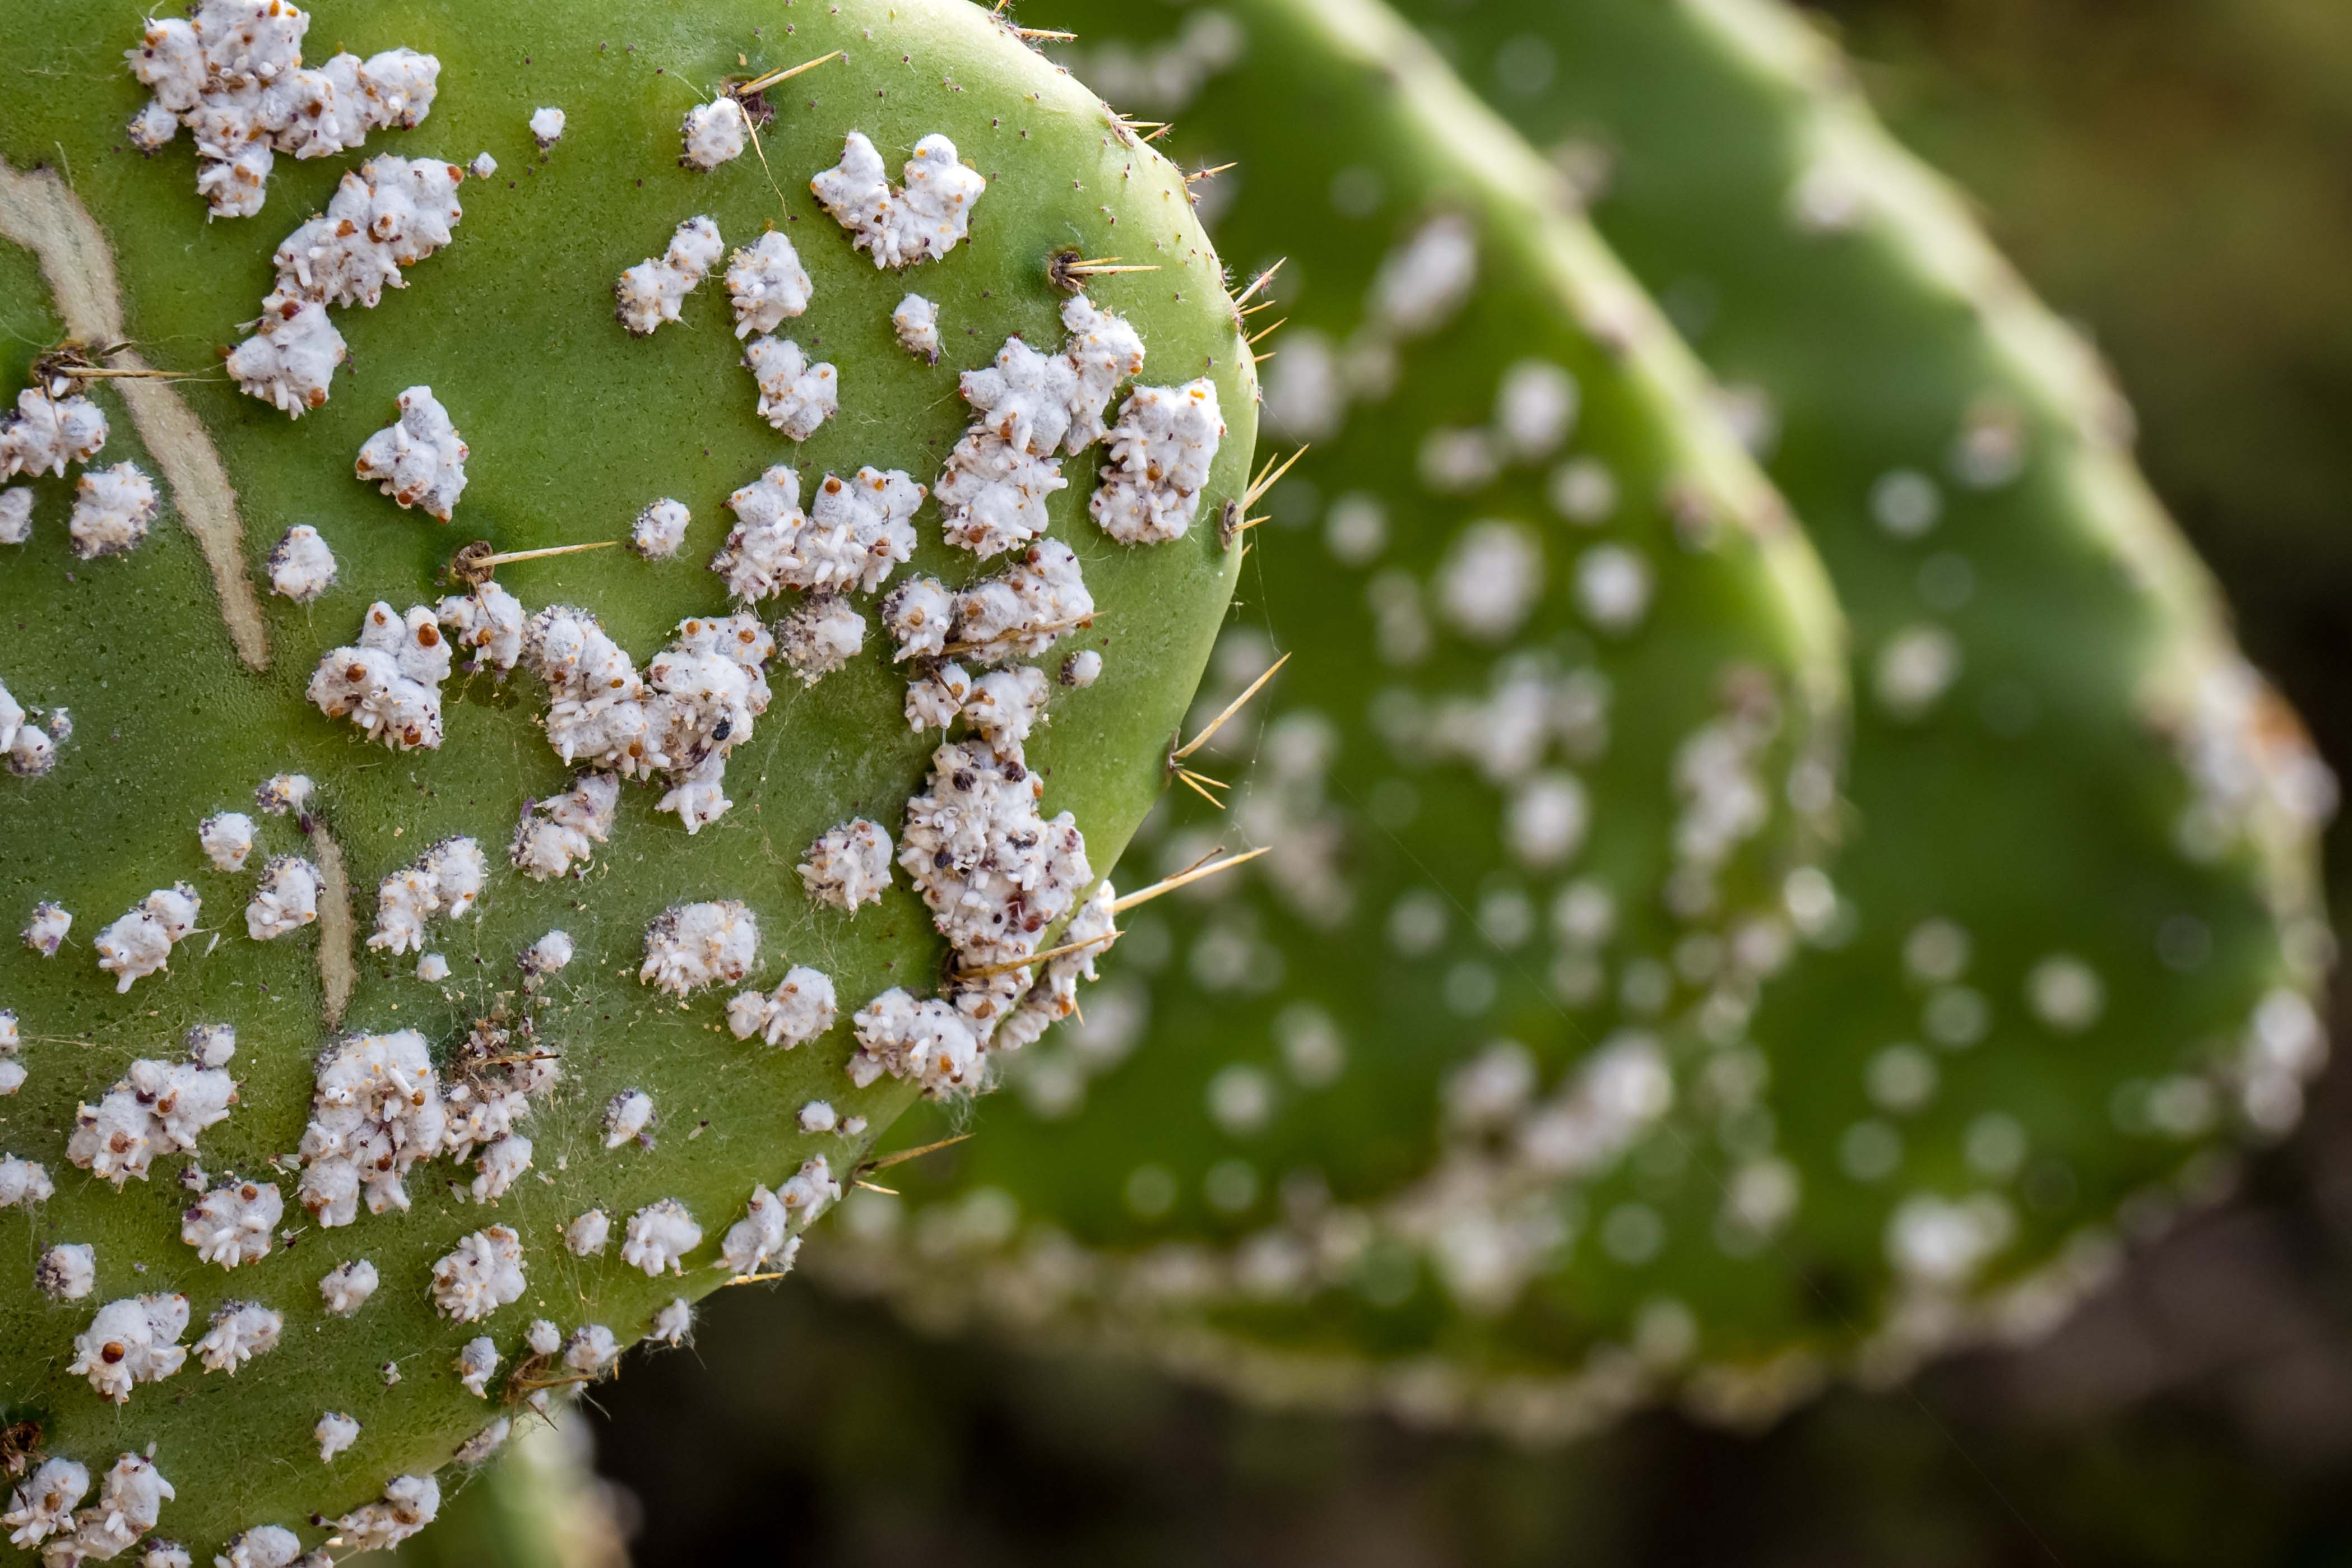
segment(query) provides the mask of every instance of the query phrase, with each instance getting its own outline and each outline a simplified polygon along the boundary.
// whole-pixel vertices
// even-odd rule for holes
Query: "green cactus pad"
[[[2090,352],[2030,296],[1944,184],[1893,143],[1852,88],[1837,51],[1793,12],[1764,0],[1407,1],[1496,102],[1591,194],[1592,219],[1671,310],[1758,435],[1766,463],[1826,561],[1853,630],[1853,846],[1838,863],[1839,942],[1770,986],[1752,1028],[1769,1066],[1774,1148],[1802,1193],[1780,1247],[1743,1261],[1706,1246],[1708,1193],[1685,1192],[1654,1276],[1696,1323],[1695,1393],[1732,1414],[1766,1412],[1826,1369],[1885,1378],[1968,1338],[2039,1333],[2110,1268],[2123,1243],[2229,1188],[2234,1149],[2285,1131],[2326,1048],[2310,1002],[2332,946],[2315,895],[2316,837],[2335,792],[2293,716],[2231,646],[2214,589],[2129,460],[2130,415]]]
[[[1058,356],[1076,284],[1140,335],[1143,369],[1103,391],[1114,448],[1017,455],[1035,520],[1071,552],[1094,600],[1088,625],[1040,625],[1045,599],[1014,601],[1051,698],[1036,732],[982,771],[1073,817],[1097,870],[1112,863],[1160,789],[1163,742],[1189,702],[1237,575],[1214,519],[1245,482],[1255,435],[1255,375],[1178,173],[983,9],[951,0],[669,8],[480,0],[319,5],[290,115],[226,79],[268,50],[227,26],[289,26],[283,4],[207,6],[224,44],[190,134],[142,157],[124,128],[148,97],[125,66],[140,15],[39,1],[10,16],[16,63],[0,93],[0,357],[6,396],[84,386],[111,428],[88,466],[29,481],[29,540],[0,546],[0,679],[23,776],[0,776],[0,1180],[12,1273],[0,1283],[0,1403],[27,1549],[107,1557],[90,1525],[119,1456],[146,1456],[173,1492],[152,1529],[203,1560],[263,1525],[352,1547],[413,1524],[425,1489],[354,1521],[397,1478],[426,1478],[546,1385],[562,1398],[605,1348],[628,1346],[739,1272],[721,1254],[755,1187],[784,1188],[793,1233],[900,1110],[976,1064],[902,1054],[853,1081],[853,1015],[893,988],[932,997],[950,951],[909,883],[1052,852],[1031,893],[997,896],[992,957],[1035,949],[1085,889],[1063,835],[1040,836],[1010,805],[914,871],[845,851],[824,905],[799,874],[819,836],[861,816],[904,839],[911,796],[952,794],[963,762],[905,719],[908,680],[878,601],[919,574],[959,589],[1023,563],[950,545],[936,497],[911,516],[912,559],[848,592],[864,647],[824,674],[825,631],[796,591],[746,605],[708,564],[765,469],[789,464],[815,510],[868,466],[932,488],[974,416],[957,387],[1016,335]],[[551,709],[548,670],[602,723],[611,686],[563,674],[559,626],[515,649],[430,626],[462,545],[509,552],[623,541],[664,497],[692,513],[676,558],[619,548],[479,565],[529,614],[569,605],[593,616],[648,682],[649,738],[601,740],[625,772],[608,826],[554,747],[587,720]],[[408,245],[380,301],[327,310],[349,355],[291,418],[223,370],[272,289],[273,252],[339,191],[378,186],[358,224],[302,230],[312,280]],[[677,310],[643,338],[615,321],[616,278],[653,258],[693,264],[699,216],[734,249],[789,239],[811,297],[772,330],[833,370],[836,411],[801,442],[761,421],[720,261],[637,272],[639,305]],[[431,1065],[420,1108],[364,1108],[366,1142],[313,1102],[327,1066],[404,1037]],[[814,61],[751,102],[740,156],[696,168],[682,121],[728,83]],[[837,1016],[795,1050],[738,1036],[751,1023],[806,1033],[751,1002],[800,965],[831,980]],[[811,190],[856,132],[872,140],[888,184],[852,235]],[[334,584],[303,603],[273,591],[272,552],[299,524],[332,552]],[[210,216],[198,182],[249,205],[255,144],[224,139],[267,110],[280,145],[253,216]],[[1198,524],[1169,543],[1121,544],[1088,516],[1097,484],[1168,533],[1191,505]],[[461,1163],[427,1123],[517,1109],[530,1153],[487,1133]],[[139,510],[88,479],[124,462],[152,477],[159,503],[135,549],[82,558],[138,531]],[[190,1029],[233,1026],[233,1107],[190,1059]],[[378,1286],[346,1319],[329,1310],[321,1277],[366,1259]],[[41,1513],[47,1462],[85,1468],[80,1520]],[[1174,468],[1118,466],[1173,399]],[[780,639],[763,706],[737,671],[768,631],[729,612],[762,616]],[[415,214],[454,186],[463,217],[436,255]],[[365,146],[300,159],[341,101]],[[426,615],[359,657],[371,602]],[[422,121],[414,63],[373,57],[402,47],[437,58],[437,89]],[[912,291],[936,307],[932,351],[891,319]],[[454,1361],[479,1335],[500,1358],[478,1397]],[[467,450],[457,494],[447,435],[406,391],[428,386]],[[277,774],[312,780],[309,797],[273,816],[256,791]],[[902,197],[903,169],[964,200],[961,216]],[[569,1226],[593,1208],[611,1221],[603,1251],[574,1254]],[[1068,260],[1120,252],[1157,271],[1071,276]],[[688,1210],[701,1238],[658,1245],[663,1199]],[[656,661],[688,622],[737,641]],[[431,679],[431,655],[453,639],[484,668]],[[234,870],[236,824],[199,843],[215,813],[249,817],[250,858]],[[19,422],[0,441],[37,456],[67,437]],[[463,835],[488,866],[469,910],[466,856],[435,847]],[[313,1426],[333,1412],[359,1429],[329,1460]],[[1084,690],[1052,680],[1081,648],[1103,661]],[[231,1371],[226,1341],[241,1325],[265,1340],[276,1341]],[[524,818],[543,872],[526,877],[509,857]],[[281,560],[288,587],[320,588],[321,563]],[[568,1349],[534,1356],[525,1325],[552,1323]],[[1213,392],[1225,426],[1212,463],[1200,414]],[[316,868],[316,919],[301,918],[298,858]],[[528,122],[550,107],[567,122],[543,151]],[[751,1272],[790,1267],[780,1227]],[[271,314],[315,329],[298,288]],[[405,219],[383,191],[422,181]]]
[[[1626,1293],[1640,1277],[1595,1245],[1588,1190],[1741,1043],[1758,984],[1790,954],[1834,786],[1839,626],[1811,554],[1709,413],[1687,358],[1586,227],[1548,203],[1552,175],[1392,17],[1341,0],[1260,0],[1223,8],[1224,34],[1127,6],[1069,5],[1025,19],[1075,29],[1080,75],[1190,50],[1225,58],[1192,101],[1130,109],[1178,120],[1168,142],[1189,164],[1242,157],[1219,219],[1220,247],[1245,264],[1289,258],[1271,285],[1268,428],[1313,446],[1268,498],[1244,581],[1251,622],[1231,633],[1187,732],[1196,731],[1281,649],[1296,657],[1192,763],[1218,777],[1252,763],[1224,816],[1185,795],[1118,876],[1123,890],[1185,868],[1215,846],[1267,845],[1263,861],[1132,911],[1080,1027],[1010,1059],[1013,1092],[989,1104],[970,1143],[891,1175],[914,1212],[858,1194],[844,1222],[873,1241],[832,1261],[929,1315],[992,1310],[1059,1334],[1087,1325],[1266,1397],[1369,1393],[1392,1365],[1490,1335],[1487,1318],[1538,1292]],[[1452,266],[1458,293],[1416,315],[1399,303]]]
[[[2231,1150],[2288,1126],[2324,1047],[2308,1000],[2329,943],[2313,897],[2314,838],[2333,791],[2290,716],[2228,644],[2213,594],[2122,450],[2128,420],[2085,351],[2029,299],[1937,181],[1893,146],[1838,78],[1834,56],[1784,12],[1751,4],[1431,4],[1415,8],[1546,149],[1561,182],[1599,184],[1595,220],[1689,331],[1725,387],[1718,403],[1753,439],[1822,550],[1852,617],[1857,719],[1846,849],[1832,884],[1807,888],[1821,930],[1654,1137],[1582,1194],[1585,1226],[1562,1265],[1501,1313],[1456,1290],[1468,1322],[1434,1315],[1312,1375],[1266,1350],[1265,1319],[1243,1334],[1155,1331],[1159,1345],[1241,1390],[1384,1404],[1409,1414],[1557,1436],[1664,1392],[1718,1419],[1765,1418],[1832,1373],[1897,1377],[1937,1348],[2043,1330],[2113,1264],[2119,1244],[2228,1186]],[[1175,42],[1100,51],[1084,69],[1116,100],[1200,76],[1266,68],[1199,17]],[[1198,1037],[1159,1023],[1137,1059],[1183,1055]]]

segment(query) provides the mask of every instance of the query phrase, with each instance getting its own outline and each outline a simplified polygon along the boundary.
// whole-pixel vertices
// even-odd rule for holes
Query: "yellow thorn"
[[[970,1139],[974,1134],[965,1133],[941,1140],[915,1149],[903,1151],[877,1159],[866,1161],[856,1168],[853,1174],[854,1179],[861,1179],[864,1175],[937,1152]]]
[[[1115,930],[1100,937],[1066,944],[1034,954],[1027,959],[1007,962],[971,970],[957,970],[951,977],[958,981],[982,979],[1017,971],[1032,964],[1041,963],[1097,945],[1107,945],[1116,940],[1121,933]]]
[[[1166,134],[1173,129],[1173,122],[1162,122],[1160,128],[1141,139],[1147,143],[1156,141]]]
[[[1205,784],[1214,784],[1219,788],[1229,787],[1188,769],[1179,768],[1176,775],[1179,781],[1191,788],[1218,810],[1225,810],[1225,803],[1209,792]]]
[[[1248,344],[1255,345],[1286,323],[1288,318],[1285,317],[1264,328],[1245,340]]]
[[[1076,41],[1077,36],[1075,32],[1055,29],[1032,28],[1016,26],[1012,29],[1015,36],[1026,40],[1055,41]]]
[[[1234,297],[1233,303],[1237,307],[1244,304],[1276,277],[1286,261],[1286,257],[1278,260],[1260,273],[1242,293]]]
[[[1188,185],[1196,182],[1212,178],[1236,166],[1238,161],[1230,161],[1226,163],[1202,169],[1185,175],[1184,180]]]
[[[738,84],[728,90],[738,99],[748,97],[835,59],[844,58],[843,51],[837,50],[796,66],[773,71],[748,82]]]
[[[1203,744],[1243,707],[1286,665],[1292,653],[1285,652],[1218,714],[1189,742],[1171,752],[1169,759],[1171,764],[1181,762]]]
[[[1112,910],[1117,914],[1188,885],[1254,859],[1269,852],[1271,846],[1253,849],[1207,865],[1201,865],[1114,901]]]
[[[1276,468],[1272,454],[1244,492],[1242,502],[1244,511],[1255,505],[1274,485],[1277,483],[1310,448],[1310,445],[1302,445]]]
[[[452,559],[447,573],[452,580],[477,587],[490,581],[497,566],[511,563],[581,552],[615,546],[619,541],[603,541],[509,552],[492,552],[488,541],[478,541],[460,549]]]
[[[860,1179],[853,1179],[852,1184],[856,1187],[890,1196],[897,1196],[900,1195],[898,1190],[886,1187]]]

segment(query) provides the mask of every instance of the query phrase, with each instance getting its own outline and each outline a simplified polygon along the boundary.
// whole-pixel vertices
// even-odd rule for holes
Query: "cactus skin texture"
[[[2315,841],[2334,792],[2295,721],[2229,643],[2214,591],[2126,458],[2127,416],[2086,349],[2032,300],[1938,181],[1892,143],[1842,80],[1835,55],[1788,12],[1746,0],[1581,0],[1573,5],[1428,1],[1412,7],[1571,178],[1605,174],[1593,221],[1685,326],[1824,557],[1851,624],[1855,742],[1832,915],[1760,997],[1745,1038],[1652,1139],[1583,1194],[1585,1226],[1561,1266],[1506,1312],[1369,1337],[1354,1369],[1336,1358],[1320,1384],[1211,1331],[1158,1336],[1236,1388],[1363,1404],[1554,1438],[1657,1396],[1727,1422],[1765,1420],[1832,1375],[1887,1382],[1950,1345],[2042,1332],[2112,1268],[2124,1245],[2229,1188],[2237,1150],[2284,1131],[2326,1049],[2310,1002],[2332,944],[2315,895]],[[1097,86],[1157,81],[1139,50],[1092,73]],[[1160,1023],[1136,1061],[1186,1048]],[[1255,150],[1223,128],[1220,158]],[[1327,1147],[1362,1127],[1333,1117]]]
[[[1282,647],[1298,655],[1223,732],[1228,763],[1255,760],[1228,816],[1188,801],[1142,852],[1171,872],[1214,844],[1271,843],[1258,866],[1135,913],[1083,1031],[1024,1053],[943,1185],[894,1170],[914,1209],[888,1237],[889,1201],[854,1194],[844,1228],[877,1239],[835,1253],[825,1277],[892,1291],[925,1321],[992,1312],[1052,1338],[1087,1329],[1262,1399],[1371,1400],[1440,1352],[1470,1357],[1534,1295],[1600,1296],[1628,1270],[1580,1242],[1571,1274],[1553,1268],[1599,1184],[1716,1059],[1735,1053],[1754,988],[1792,942],[1782,889],[1814,883],[1840,731],[1839,625],[1810,552],[1708,410],[1683,351],[1587,228],[1547,200],[1552,175],[1393,16],[1349,0],[1255,0],[1223,8],[1237,57],[1185,104],[1139,100],[1130,111],[1178,121],[1170,141],[1188,165],[1243,158],[1216,232],[1228,257],[1256,265],[1287,253],[1269,347],[1293,362],[1360,356],[1380,333],[1367,300],[1433,221],[1464,221],[1476,233],[1477,280],[1456,313],[1397,343],[1392,390],[1320,418],[1308,378],[1267,366],[1268,429],[1315,442],[1252,540],[1268,625],[1195,703],[1194,729]],[[1495,430],[1501,387],[1529,362],[1566,369],[1581,394],[1573,428],[1473,484],[1431,477],[1432,437]],[[1076,69],[1200,42],[1170,14],[1073,3],[1024,19],[1077,32]],[[1590,824],[1565,852],[1525,857],[1505,840],[1511,812],[1550,774],[1580,782]],[[1491,519],[1540,542],[1541,563],[1460,580]],[[1456,595],[1496,581],[1528,591],[1525,624],[1466,631]],[[1595,561],[1638,562],[1655,576],[1647,614],[1624,617]],[[1367,548],[1349,531],[1363,493],[1386,509],[1386,546]],[[1758,718],[1746,758],[1718,752],[1741,702]],[[1720,853],[1713,902],[1687,901],[1693,861]],[[1398,600],[1427,606],[1427,649],[1398,634]],[[1564,898],[1586,946],[1571,954],[1548,934]],[[1614,895],[1613,935],[1590,930],[1594,887]],[[1579,713],[1596,679],[1608,689],[1604,724]],[[1509,757],[1508,731],[1533,726],[1526,757]],[[1281,521],[1302,502],[1313,531]]]
[[[772,662],[773,702],[728,766],[729,812],[694,836],[653,807],[662,786],[624,783],[611,835],[577,879],[526,880],[506,860],[519,816],[573,780],[541,729],[548,691],[534,674],[450,676],[439,748],[392,752],[305,700],[323,652],[352,641],[369,601],[435,604],[454,551],[480,537],[506,551],[625,539],[641,508],[668,495],[693,510],[680,558],[649,562],[620,548],[499,566],[497,580],[526,607],[583,605],[643,668],[685,618],[734,608],[706,563],[727,531],[726,497],[779,461],[800,469],[805,501],[824,473],[899,468],[930,486],[970,417],[955,381],[1017,331],[1050,351],[1063,337],[1047,263],[1061,247],[1149,252],[1161,270],[1089,280],[1141,333],[1149,384],[1213,381],[1228,428],[1200,499],[1211,517],[1245,481],[1255,431],[1255,375],[1177,173],[982,9],[950,0],[780,8],[721,0],[674,8],[468,1],[318,5],[309,51],[415,47],[441,60],[438,98],[421,126],[375,132],[362,153],[277,164],[259,216],[206,221],[184,138],[142,159],[121,133],[145,96],[122,68],[139,17],[39,0],[9,18],[16,66],[1,86],[0,366],[12,401],[36,352],[67,338],[90,274],[65,239],[95,231],[119,280],[121,331],[194,419],[175,468],[131,405],[152,383],[96,382],[112,432],[99,464],[137,461],[163,492],[151,536],[127,556],[80,562],[67,548],[75,477],[35,480],[31,542],[0,550],[0,681],[40,716],[68,707],[78,723],[46,777],[0,776],[0,1004],[19,1020],[24,1087],[0,1100],[0,1152],[45,1166],[56,1195],[0,1212],[0,1412],[98,1479],[121,1453],[147,1453],[175,1491],[154,1530],[207,1563],[236,1532],[276,1524],[314,1547],[396,1476],[429,1476],[515,1405],[527,1321],[605,1326],[626,1347],[662,1309],[727,1282],[718,1254],[755,1183],[777,1187],[819,1153],[843,1182],[917,1089],[848,1079],[852,1013],[891,985],[932,994],[946,951],[902,871],[856,917],[813,902],[794,868],[818,834],[862,814],[898,833],[940,737],[910,731],[872,595],[865,651],[811,688]],[[1087,516],[1100,451],[1066,458],[1051,532],[1076,552],[1097,607],[1050,656],[1099,649],[1101,680],[1055,695],[1027,752],[1047,814],[1074,812],[1097,870],[1111,864],[1161,786],[1160,754],[1202,669],[1238,567],[1210,525],[1156,547],[1116,544]],[[320,1055],[344,1034],[420,1030],[446,1089],[470,1025],[498,1014],[562,1072],[520,1125],[535,1158],[494,1204],[467,1201],[468,1168],[442,1157],[408,1173],[410,1206],[321,1227],[297,1201]],[[468,164],[487,148],[499,173],[463,182],[457,237],[373,308],[333,312],[352,351],[326,403],[296,422],[241,393],[214,367],[270,286],[272,251],[362,160],[389,153]],[[783,327],[840,367],[840,413],[797,446],[762,424],[716,274],[649,340],[614,321],[614,279],[700,213],[740,247],[774,222],[814,281],[808,312]],[[945,132],[988,181],[965,241],[905,274],[879,269],[809,195],[854,129],[872,137],[893,177],[919,137]],[[181,1062],[184,1030],[233,1024],[237,1102],[227,1118],[119,1191],[68,1159],[78,1106],[98,1105],[135,1058]],[[67,1368],[97,1310],[123,1297],[185,1294],[190,1350],[224,1302],[249,1300],[283,1314],[282,1342],[231,1374],[186,1366],[113,1405]],[[470,447],[468,483],[446,528],[353,479],[354,458],[407,386],[430,384]],[[428,984],[412,954],[370,950],[379,881],[453,834],[476,837],[491,863],[475,918],[434,920],[424,942],[452,972]],[[757,967],[680,1001],[639,982],[649,922],[677,902],[740,899],[761,923]],[[181,1240],[184,1167],[277,1185],[285,1205],[268,1256],[225,1272]],[[761,147],[707,174],[680,167],[680,117],[727,77],[791,66],[848,52],[773,89]],[[797,963],[833,979],[839,1021],[790,1054],[729,1032],[728,998]],[[491,1225],[520,1237],[523,1294],[480,1322],[439,1317],[427,1289],[436,1259]],[[176,881],[202,895],[197,929],[124,994],[95,963],[99,931]],[[258,942],[241,918],[264,859],[282,853],[334,865],[314,926]],[[682,1201],[703,1232],[679,1275],[651,1279],[621,1258],[629,1216],[663,1197]],[[316,526],[339,560],[339,584],[308,607],[270,594],[266,557],[290,524]],[[209,565],[175,478],[207,447],[226,474],[241,533]],[[930,500],[892,585],[919,572],[959,585],[1005,567],[946,546]],[[95,1289],[60,1301],[35,1288],[35,1260],[61,1243],[95,1248]],[[258,841],[243,872],[216,870],[197,844],[201,819],[248,812]],[[944,353],[930,365],[898,344],[889,316],[909,289],[939,304]],[[348,1322],[322,1310],[320,1276],[366,1258],[382,1284]],[[656,1107],[648,1139],[607,1149],[605,1107],[633,1089]],[[63,950],[46,959],[15,936],[44,899],[73,911]],[[317,783],[305,817],[257,810],[261,781],[298,772]],[[452,1358],[478,1334],[501,1356],[486,1400],[461,1388]],[[530,990],[517,955],[559,928],[577,952]],[[600,1257],[567,1251],[566,1224],[593,1206],[613,1220]],[[312,1426],[331,1410],[359,1420],[357,1441],[322,1463]],[[215,574],[256,595],[259,616],[233,638]],[[565,107],[568,129],[542,160],[524,125],[538,107]],[[803,1131],[802,1108],[822,1099],[863,1129]]]

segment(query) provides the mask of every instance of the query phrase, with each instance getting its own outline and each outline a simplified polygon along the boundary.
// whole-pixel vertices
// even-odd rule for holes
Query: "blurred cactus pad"
[[[1223,735],[1255,767],[1223,815],[1174,795],[1131,855],[1181,867],[1210,845],[1267,847],[1262,861],[1132,919],[1078,1025],[1021,1057],[971,1142],[900,1173],[905,1200],[856,1194],[839,1276],[931,1323],[1093,1335],[1247,1394],[1563,1436],[1662,1396],[1723,1421],[1764,1420],[1834,1375],[1888,1381],[1957,1343],[2038,1334],[2174,1214],[2229,1191],[2239,1150],[2291,1128],[2326,1046],[2311,1001],[2333,950],[2313,884],[2335,786],[2291,714],[2231,646],[2214,591],[2129,461],[2127,412],[2089,352],[2029,296],[1944,185],[1877,128],[1832,48],[1792,12],[1754,0],[1420,0],[1408,9],[1486,89],[1490,110],[1402,20],[1361,0],[1249,0],[1181,6],[1064,4],[1029,17],[1076,30],[1068,66],[1199,169],[1203,216],[1237,265],[1292,259],[1274,280],[1265,413],[1276,446],[1312,441],[1253,538],[1262,632],[1229,631],[1194,722],[1281,650],[1297,656]],[[1456,313],[1416,341],[1384,321],[1394,282],[1450,224],[1467,275]],[[1735,433],[1776,485],[1834,585],[1843,627],[1811,588],[1813,565],[1734,463],[1691,466],[1716,427]],[[1707,388],[1618,289],[1584,214],[1704,357]],[[1833,773],[1835,719],[1813,660],[1833,647],[1849,670],[1852,749]]]
[[[909,1102],[976,1089],[994,1050],[1063,1012],[1073,964],[1043,961],[1153,802],[1244,559],[1222,526],[1251,471],[1257,386],[1237,314],[1176,169],[1002,20],[961,0],[768,5],[207,0],[185,16],[34,1],[10,11],[14,64],[0,93],[0,1456],[8,1558],[278,1567],[397,1542],[436,1514],[443,1466],[473,1463],[646,1336],[682,1342],[698,1297],[731,1281],[774,1279]]]

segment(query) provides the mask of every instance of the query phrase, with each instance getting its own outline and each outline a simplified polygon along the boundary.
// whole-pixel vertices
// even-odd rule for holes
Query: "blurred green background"
[[[2055,1337],[2025,1353],[1960,1358],[1900,1393],[1834,1395],[1756,1436],[1706,1430],[1660,1414],[1554,1454],[1520,1454],[1490,1441],[1249,1411],[1128,1367],[919,1338],[872,1306],[830,1299],[804,1281],[714,1297],[692,1352],[638,1361],[598,1396],[597,1454],[641,1564],[801,1562],[865,1565],[1286,1563],[2159,1564],[2352,1563],[2352,1088],[2340,1066],[2320,1087],[2299,1136],[2258,1162],[2242,1196],[2158,1245]],[[1865,89],[1902,137],[1979,198],[1987,226],[2048,300],[2099,343],[2140,412],[2140,458],[2231,594],[2243,643],[2301,709],[2338,774],[2352,775],[2352,7],[2344,0],[1836,0],[1818,13],[1856,56]],[[2342,834],[2330,848],[2340,919],[2352,878]],[[1482,81],[1493,62],[1457,61]]]

